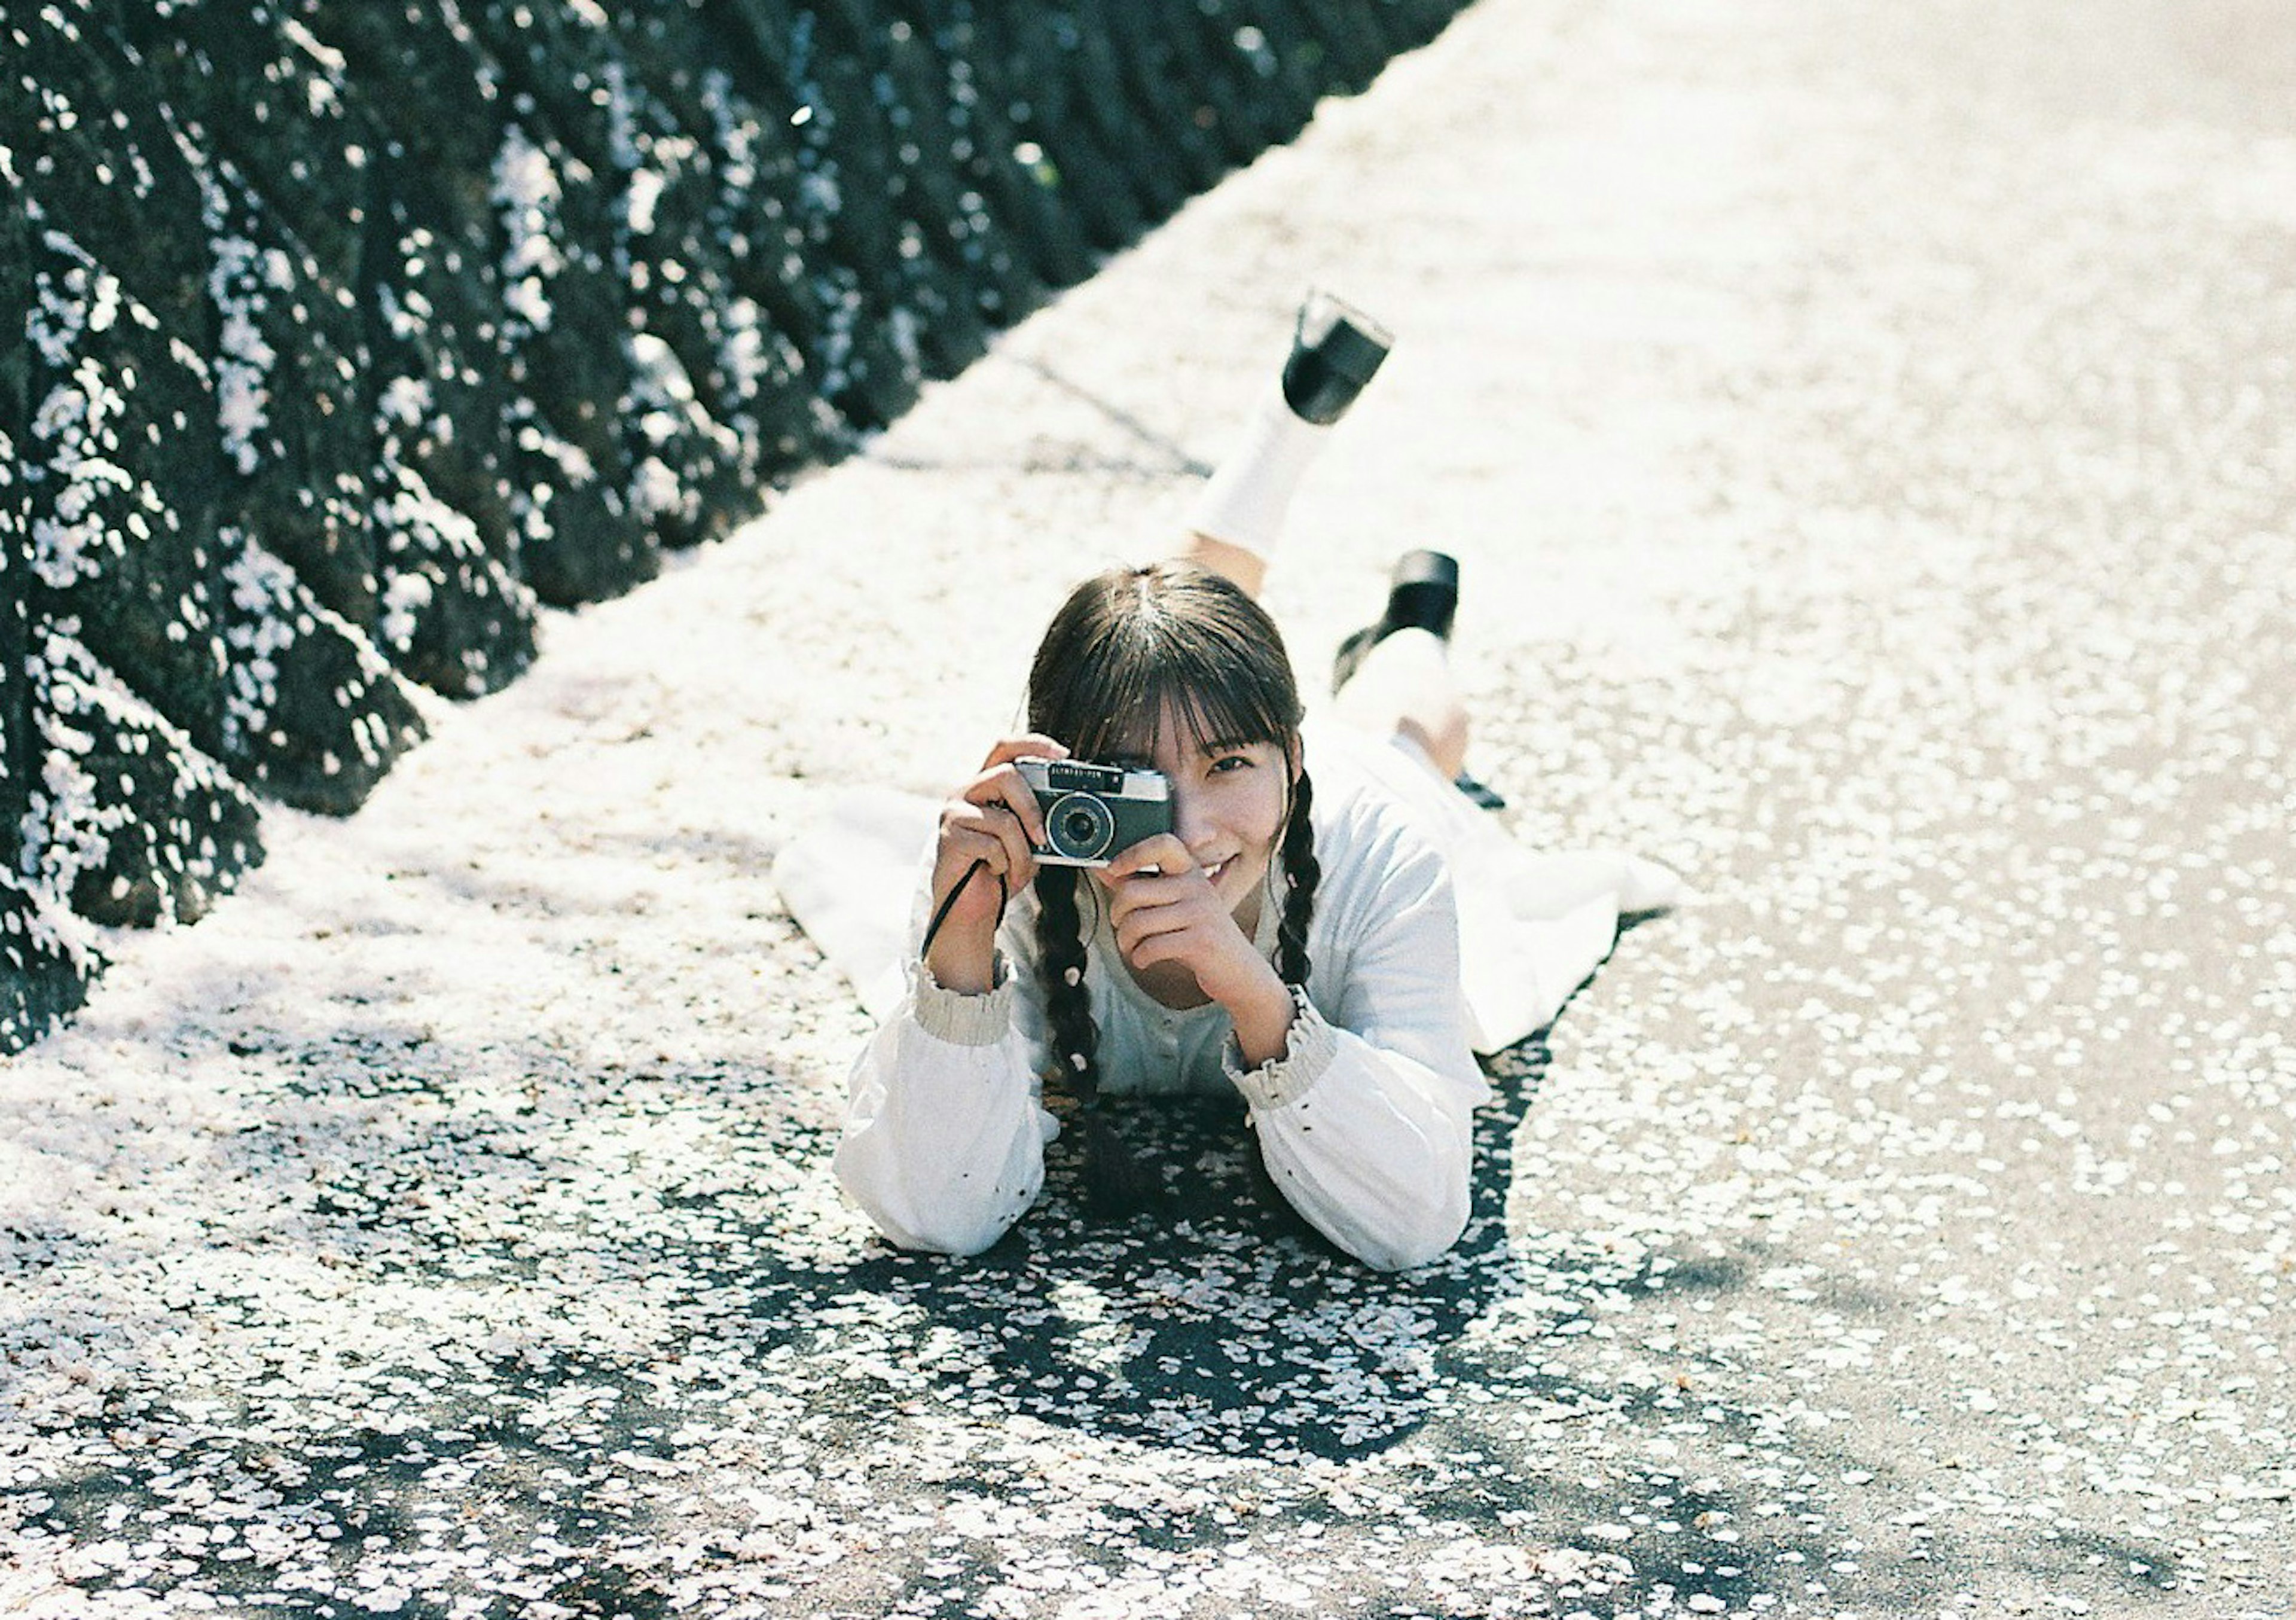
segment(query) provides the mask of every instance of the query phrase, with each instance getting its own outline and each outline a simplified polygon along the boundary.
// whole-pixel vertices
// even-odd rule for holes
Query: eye
[[[1246,753],[1235,752],[1222,754],[1212,761],[1210,770],[1215,774],[1226,773],[1239,769],[1250,768],[1256,762]]]

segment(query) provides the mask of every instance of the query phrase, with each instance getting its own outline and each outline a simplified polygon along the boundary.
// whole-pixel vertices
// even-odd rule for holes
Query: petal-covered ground
[[[2296,580],[2296,23],[2278,0],[1681,4],[1484,4],[1027,325],[859,456],[631,597],[550,624],[544,659],[508,693],[448,713],[351,822],[270,813],[270,864],[197,928],[111,938],[113,966],[79,1022],[0,1070],[0,1608],[49,1614],[916,1616],[2288,1615],[2296,1582],[2296,1241],[2292,586]],[[1059,1170],[1046,1205],[977,1262],[897,1256],[838,1197],[825,1166],[860,1015],[772,891],[772,852],[844,781],[939,789],[1011,721],[1034,631],[1080,572],[1159,548],[1282,352],[1291,304],[1319,280],[1381,311],[1402,345],[1306,488],[1270,595],[1306,670],[1375,607],[1393,554],[1434,543],[1464,564],[1457,658],[1482,720],[1474,761],[1529,842],[1635,848],[1685,872],[1697,900],[1636,927],[1550,1032],[1497,1061],[1473,1226],[1450,1258],[1401,1279],[1349,1264],[1259,1198],[1226,1110],[1133,1113],[1174,1195],[1160,1221],[1088,1224]]]

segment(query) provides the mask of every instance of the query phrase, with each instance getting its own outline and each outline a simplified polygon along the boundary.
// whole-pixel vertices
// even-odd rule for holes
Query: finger
[[[962,873],[977,862],[1001,875],[1011,864],[1011,854],[1004,843],[985,828],[956,827],[943,838],[938,868],[944,894]]]
[[[963,787],[958,802],[972,808],[981,826],[988,826],[993,819],[1015,819],[1030,837],[1036,835],[1029,829],[1031,820],[1038,820],[1033,794],[1018,773],[1008,766],[987,770]]]
[[[1155,834],[1131,845],[1113,858],[1106,869],[1111,880],[1132,876],[1152,868],[1159,874],[1168,877],[1196,870],[1195,864],[1186,847],[1176,835]]]
[[[1129,946],[1159,933],[1168,933],[1186,925],[1186,918],[1169,904],[1134,904],[1119,911],[1111,908],[1110,928],[1120,944]]]
[[[1090,874],[1108,895],[1109,916],[1111,928],[1120,928],[1125,918],[1143,904],[1145,897],[1132,892],[1137,885],[1112,875],[1109,868],[1090,868]]]
[[[1031,835],[1018,815],[1000,800],[988,812],[988,820],[1006,859],[1003,869],[1011,890],[1032,881],[1035,872],[1034,845],[1041,842],[1040,835]]]
[[[1145,967],[1168,960],[1191,961],[1198,955],[1197,946],[1201,937],[1186,914],[1177,908],[1162,907],[1135,913],[1125,925],[1113,928],[1119,952],[1134,966]]]
[[[981,841],[996,842],[992,818],[984,807],[966,799],[959,798],[949,802],[943,809],[939,837],[944,854],[955,844],[961,842],[969,843],[977,855]]]
[[[1009,763],[1017,759],[1031,757],[1059,760],[1068,758],[1070,752],[1063,744],[1041,734],[1031,733],[1000,740],[990,751],[983,763],[984,771]]]
[[[952,807],[945,844],[961,837],[969,852],[989,860],[993,869],[1005,879],[1009,889],[1030,879],[1034,873],[1034,853],[1026,832],[1016,815],[1001,800],[977,806],[969,801],[959,801]]]
[[[1112,884],[1110,903],[1111,926],[1119,931],[1128,926],[1137,934],[1187,926],[1193,909],[1187,903],[1192,897],[1190,888],[1182,881],[1148,874],[1118,880]]]
[[[1016,768],[1008,763],[988,772],[976,781],[967,796],[985,807],[993,807],[1016,819],[1027,842],[1041,848],[1046,840],[1041,809],[1032,788]]]

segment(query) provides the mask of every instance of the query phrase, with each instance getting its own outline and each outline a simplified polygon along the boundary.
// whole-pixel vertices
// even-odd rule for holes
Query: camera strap
[[[938,907],[926,929],[920,949],[921,961],[929,952],[932,943],[947,916],[973,877],[988,868],[984,858],[975,859]],[[1010,898],[1009,890],[1003,874],[995,874],[1001,892],[997,919],[1000,924]]]

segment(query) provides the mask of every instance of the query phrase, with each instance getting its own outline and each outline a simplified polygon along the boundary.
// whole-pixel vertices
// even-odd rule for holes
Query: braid
[[[1305,989],[1311,967],[1308,949],[1308,936],[1321,874],[1310,818],[1313,794],[1311,779],[1304,768],[1298,777],[1282,843],[1282,862],[1287,885],[1278,937],[1277,972],[1287,984]]]
[[[1304,768],[1296,781],[1281,843],[1281,862],[1286,885],[1279,926],[1276,966],[1280,979],[1304,993],[1311,969],[1307,941],[1321,874],[1311,824],[1313,793],[1311,779]],[[1308,1229],[1266,1162],[1266,1139],[1253,1132],[1255,1147],[1250,1156],[1254,1191],[1262,1205],[1303,1231]]]
[[[1086,958],[1077,900],[1078,879],[1070,870],[1049,868],[1040,870],[1033,884],[1039,902],[1037,925],[1040,978],[1049,1044],[1062,1081],[1077,1100],[1084,1149],[1084,1177],[1088,1206],[1101,1215],[1128,1215],[1150,1205],[1158,1188],[1107,1123],[1101,1109],[1096,1029],[1085,982]]]
[[[1039,903],[1036,926],[1047,1032],[1064,1083],[1082,1101],[1090,1102],[1097,1095],[1096,1032],[1082,976],[1086,960],[1076,898],[1076,880],[1071,871],[1046,867],[1039,871],[1033,884]]]

